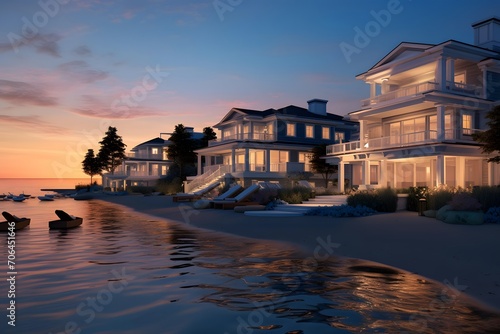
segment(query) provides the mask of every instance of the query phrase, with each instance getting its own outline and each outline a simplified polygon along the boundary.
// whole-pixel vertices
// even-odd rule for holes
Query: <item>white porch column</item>
[[[465,158],[463,157],[456,157],[456,186],[464,188],[465,186]]]
[[[383,187],[387,187],[388,178],[387,175],[387,161],[385,160],[380,160],[379,165],[379,183],[377,183]]]
[[[443,185],[445,182],[445,158],[443,155],[439,155],[437,156],[436,169],[436,186]]]
[[[359,123],[360,129],[359,134],[360,132],[360,144],[361,148],[363,148],[365,143],[365,137],[366,125],[366,121],[364,120],[360,120]]]
[[[449,58],[446,62],[446,79],[447,81],[454,82],[455,78],[455,68],[454,59]]]
[[[235,172],[236,170],[236,159],[235,148],[232,148],[231,153],[231,172]]]
[[[375,82],[371,82],[369,83],[370,85],[370,98],[374,98],[376,95],[376,90],[377,84]]]
[[[436,105],[437,111],[437,137],[438,141],[443,141],[445,138],[445,112],[446,106],[442,104],[438,104]]]
[[[345,189],[345,181],[344,183],[345,176],[345,172],[344,167],[345,163],[342,161],[340,161],[338,165],[338,180],[337,185],[338,183],[338,192],[340,193],[344,193]]]
[[[488,181],[488,186],[494,186],[495,184],[495,164],[490,162],[491,163],[487,163]]]
[[[244,171],[246,172],[250,171],[250,161],[249,148],[245,148],[244,159]]]
[[[443,91],[446,90],[446,78],[447,80],[446,71],[447,59],[445,56],[441,56],[437,61],[436,78],[437,83],[438,81],[439,89]]]
[[[265,152],[265,170],[266,172],[270,172],[270,162],[271,158],[270,149],[266,149]]]
[[[362,184],[365,185],[369,185],[370,183],[370,164],[369,160],[363,160],[362,165]]]
[[[197,156],[197,175],[201,175],[203,173],[202,170],[202,156],[203,155],[199,154]]]

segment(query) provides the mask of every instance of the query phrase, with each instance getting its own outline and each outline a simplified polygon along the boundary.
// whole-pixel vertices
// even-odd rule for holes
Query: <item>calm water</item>
[[[0,210],[33,218],[30,228],[16,232],[16,262],[18,274],[16,284],[16,325],[14,329],[7,325],[6,311],[8,286],[5,279],[0,280],[0,292],[2,304],[0,333],[281,333],[498,333],[500,318],[468,302],[456,298],[456,294],[445,286],[429,282],[419,276],[357,260],[332,257],[320,262],[311,261],[313,254],[304,254],[287,244],[257,241],[194,229],[188,226],[137,214],[121,207],[97,201],[75,201],[71,199],[60,199],[53,202],[41,202],[36,199],[30,199],[22,203],[0,202]],[[47,221],[55,218],[54,209],[63,209],[72,214],[84,217],[83,227],[66,231],[50,231]],[[0,267],[6,277],[7,245],[2,241]]]
[[[74,178],[70,179],[48,178],[18,179],[0,178],[0,194],[6,194],[10,193],[17,195],[22,193],[29,194],[33,196],[40,196],[50,192],[41,191],[40,189],[74,189],[77,184],[90,184],[90,177],[88,178]],[[94,177],[93,181],[100,183],[100,177]]]

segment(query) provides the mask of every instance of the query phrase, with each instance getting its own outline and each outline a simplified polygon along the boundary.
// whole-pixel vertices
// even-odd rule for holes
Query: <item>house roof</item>
[[[168,141],[159,137],[157,137],[137,145],[133,148],[130,150],[133,151],[137,150],[140,146],[144,146],[155,145],[155,146],[160,145],[166,145]]]
[[[436,51],[447,47],[451,49],[463,49],[471,52],[473,51],[477,53],[479,58],[483,57],[484,59],[491,58],[500,59],[500,53],[495,51],[474,45],[454,40],[449,40],[438,44],[430,44],[407,42],[402,42],[368,70],[356,76],[359,79],[374,69],[380,67],[393,61],[398,58],[404,59],[412,57],[419,53],[423,54]],[[407,58],[403,55],[407,53]]]
[[[217,127],[221,125],[225,122],[231,119],[235,114],[239,114],[244,117],[247,116],[253,117],[264,118],[272,115],[291,116],[320,120],[341,121],[350,122],[345,120],[344,121],[344,117],[340,115],[329,113],[325,115],[316,114],[311,112],[307,109],[293,105],[291,105],[278,109],[257,110],[249,109],[237,108],[233,108],[213,127]]]

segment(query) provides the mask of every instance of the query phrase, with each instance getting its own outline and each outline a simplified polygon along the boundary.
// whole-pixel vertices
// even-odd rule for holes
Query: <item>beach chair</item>
[[[225,200],[226,198],[230,198],[236,195],[236,193],[242,190],[244,188],[240,185],[236,184],[228,189],[227,191],[222,194],[218,196],[213,199],[215,201]]]
[[[177,194],[172,197],[173,202],[190,201],[201,199],[203,195],[204,195],[215,188],[216,187],[220,185],[220,182],[214,182],[208,186],[195,192],[191,193],[183,193]]]
[[[216,200],[212,201],[212,207],[215,208],[228,209],[232,209],[236,206],[247,205],[256,205],[259,203],[246,201],[249,196],[260,189],[259,185],[254,184],[250,186],[234,197],[226,198],[223,200]]]

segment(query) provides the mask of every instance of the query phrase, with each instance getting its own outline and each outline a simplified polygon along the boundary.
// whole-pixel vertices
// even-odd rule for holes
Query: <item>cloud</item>
[[[40,33],[30,38],[26,38],[16,34],[12,33],[7,35],[9,39],[10,43],[0,43],[0,53],[13,51],[17,53],[20,48],[29,47],[34,48],[36,52],[43,54],[47,54],[57,58],[60,57],[59,45],[58,43],[62,38],[60,35],[52,33],[48,34],[42,34]]]
[[[71,133],[68,129],[52,124],[45,121],[41,120],[40,116],[35,115],[23,116],[13,116],[0,114],[0,122],[4,125],[8,125],[23,129],[29,130],[31,132],[41,132],[51,134],[67,135]]]
[[[82,97],[82,107],[72,109],[71,111],[82,116],[99,118],[110,119],[129,119],[156,116],[166,116],[166,114],[152,108],[148,108],[137,105],[128,105],[129,101],[128,102],[122,99],[116,99],[112,101],[106,101],[96,96],[84,95]]]
[[[80,82],[87,84],[106,79],[108,77],[108,73],[103,71],[92,69],[90,68],[88,63],[84,61],[71,61],[59,65],[58,68],[63,74],[69,76],[70,79],[74,79]]]
[[[80,56],[91,56],[92,54],[92,53],[89,47],[84,45],[83,45],[74,49],[74,53]]]
[[[27,104],[41,106],[52,106],[57,105],[57,100],[55,97],[49,96],[47,92],[43,89],[35,85],[24,82],[5,80],[0,80],[0,99],[5,100],[12,103],[24,105]]]

